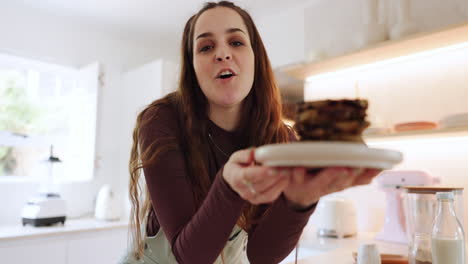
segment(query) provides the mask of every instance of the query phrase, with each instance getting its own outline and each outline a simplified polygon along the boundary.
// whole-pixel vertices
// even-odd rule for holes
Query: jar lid
[[[406,191],[407,193],[411,193],[430,194],[435,194],[438,192],[444,192],[459,191],[459,190],[463,191],[465,189],[462,187],[435,187],[415,186],[404,186],[400,188],[407,190]]]

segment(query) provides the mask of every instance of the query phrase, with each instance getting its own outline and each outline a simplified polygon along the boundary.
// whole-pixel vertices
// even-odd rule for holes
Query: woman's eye
[[[200,50],[200,52],[206,52],[213,48],[213,46],[207,45],[208,46],[203,46]]]
[[[234,46],[241,46],[244,44],[242,42],[238,41],[233,41],[231,44]]]

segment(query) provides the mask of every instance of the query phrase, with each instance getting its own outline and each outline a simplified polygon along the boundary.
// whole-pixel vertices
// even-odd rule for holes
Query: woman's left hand
[[[341,167],[329,167],[323,169],[316,173],[307,173],[306,168],[293,168],[288,187],[283,192],[287,200],[294,208],[299,209],[306,208],[317,202],[322,196],[343,190],[353,186],[369,184],[375,176],[376,176],[382,171],[377,169],[368,169]]]

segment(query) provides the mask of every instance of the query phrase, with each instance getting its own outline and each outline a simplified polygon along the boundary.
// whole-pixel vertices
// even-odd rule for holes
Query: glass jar
[[[409,264],[432,264],[431,245],[431,235],[426,233],[416,233],[413,237],[413,242],[409,246],[409,254],[408,258]]]
[[[404,191],[404,201],[405,223],[406,233],[408,237],[409,249],[409,263],[414,264],[422,264],[431,263],[431,236],[433,224],[436,214],[437,199],[435,194],[438,192],[452,192],[454,195],[454,201],[455,213],[463,226],[463,188],[429,187],[403,187]]]

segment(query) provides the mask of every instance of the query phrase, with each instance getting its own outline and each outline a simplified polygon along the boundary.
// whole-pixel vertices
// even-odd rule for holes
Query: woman
[[[208,3],[186,23],[183,35],[181,73],[178,91],[154,102],[139,114],[134,132],[130,166],[131,177],[130,190],[133,207],[134,249],[127,259],[127,263],[136,263],[137,258],[149,263],[278,263],[288,255],[295,246],[303,229],[321,196],[359,184],[367,184],[379,172],[372,170],[359,171],[346,168],[326,168],[316,175],[307,174],[304,168],[269,168],[255,162],[253,147],[266,144],[286,142],[295,140],[294,133],[282,122],[280,97],[263,43],[251,18],[245,11],[230,2],[224,1],[217,3]],[[139,201],[141,193],[138,184],[141,169],[144,173],[148,192],[142,205]]]

